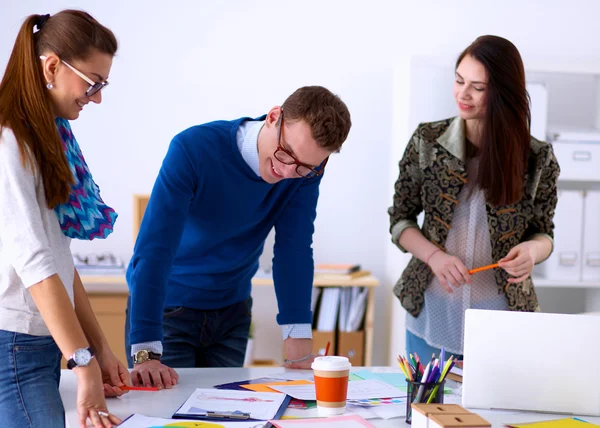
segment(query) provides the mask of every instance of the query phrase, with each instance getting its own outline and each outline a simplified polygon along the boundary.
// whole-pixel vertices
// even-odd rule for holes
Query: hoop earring
[[[53,89],[54,86],[53,85],[50,81],[49,84],[48,82],[46,86],[49,90]]]

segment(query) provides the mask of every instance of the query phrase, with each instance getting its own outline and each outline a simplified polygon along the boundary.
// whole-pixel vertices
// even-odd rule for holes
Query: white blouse
[[[469,308],[503,310],[508,310],[508,304],[504,293],[499,293],[493,270],[487,270],[471,275],[472,282],[453,289],[454,293],[448,293],[441,285],[437,277],[434,276],[424,294],[424,304],[421,312],[417,318],[407,313],[406,328],[415,335],[423,339],[432,347],[443,349],[455,355],[462,355],[464,347],[464,322],[465,310]],[[468,181],[459,195],[459,203],[456,207],[446,243],[446,252],[462,260],[468,270],[492,263],[490,235],[488,225],[484,190],[474,188]]]

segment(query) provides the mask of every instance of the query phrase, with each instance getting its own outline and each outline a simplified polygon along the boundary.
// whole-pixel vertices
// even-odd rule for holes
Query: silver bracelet
[[[284,364],[290,365],[288,364],[296,363],[308,360],[314,357],[314,353],[311,352],[310,354],[299,359],[294,360],[286,359],[284,360]]]

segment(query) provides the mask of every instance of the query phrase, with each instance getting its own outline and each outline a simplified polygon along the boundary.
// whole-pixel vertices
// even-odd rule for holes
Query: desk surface
[[[174,389],[155,392],[148,392],[132,391],[117,399],[109,399],[107,404],[110,411],[119,417],[124,419],[133,413],[140,413],[149,416],[169,418],[174,412],[191,394],[197,388],[207,388],[218,384],[262,377],[272,374],[285,372],[284,368],[252,368],[248,369],[236,368],[212,369],[177,369],[180,376],[180,382]],[[554,419],[564,418],[564,415],[537,414],[529,412],[505,411],[493,411],[477,409],[470,409],[492,423],[493,428],[501,428],[506,423],[531,422]],[[66,428],[75,428],[79,426],[76,405],[76,379],[74,373],[63,369],[60,390],[66,413]],[[401,417],[388,420],[376,419],[369,420],[374,426],[384,428],[410,427]],[[582,416],[583,419],[595,424],[600,424],[600,417],[594,417]]]

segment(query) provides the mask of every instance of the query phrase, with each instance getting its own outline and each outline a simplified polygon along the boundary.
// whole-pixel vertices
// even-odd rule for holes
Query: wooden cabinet
[[[125,323],[125,312],[127,300],[127,294],[122,293],[116,294],[95,294],[88,294],[90,302],[101,328],[104,333],[111,348],[119,360],[126,364],[126,359],[124,335]]]
[[[107,339],[109,345],[118,359],[126,365],[126,358],[124,338],[125,318],[125,311],[128,293],[122,292],[107,293],[99,292],[88,292],[88,296],[93,310],[103,332]],[[101,278],[82,277],[82,281],[86,286],[86,280],[94,284]],[[66,368],[66,361],[64,357],[62,363],[62,368]],[[121,279],[124,284],[124,278]]]

